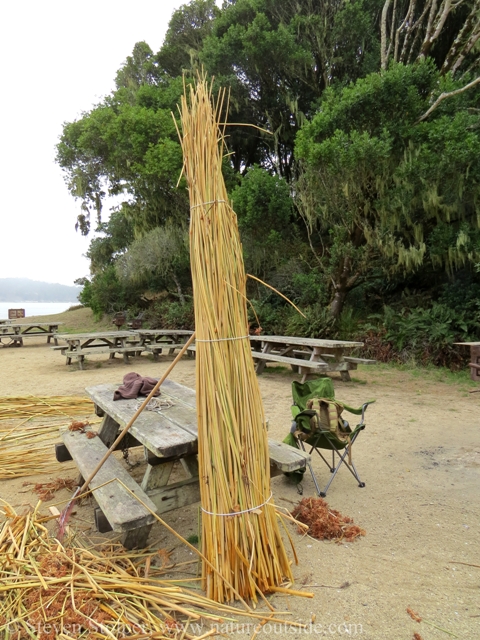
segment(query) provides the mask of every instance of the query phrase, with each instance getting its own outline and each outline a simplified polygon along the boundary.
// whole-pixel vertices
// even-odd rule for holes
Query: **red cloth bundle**
[[[146,377],[134,372],[130,372],[124,376],[123,383],[114,393],[113,400],[126,399],[131,399],[136,398],[141,395],[147,396],[151,392],[158,380],[150,377]],[[160,395],[160,391],[159,390],[153,395],[157,396]]]

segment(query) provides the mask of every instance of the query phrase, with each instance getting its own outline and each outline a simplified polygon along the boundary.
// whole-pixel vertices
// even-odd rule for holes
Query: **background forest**
[[[238,217],[247,272],[269,283],[302,308],[305,319],[269,289],[252,280],[248,294],[265,333],[361,339],[367,344],[361,355],[396,361],[410,360],[459,367],[463,357],[453,345],[457,340],[480,339],[480,79],[479,74],[480,0],[247,0],[225,1],[220,9],[213,0],[194,0],[173,13],[163,45],[158,53],[140,41],[117,73],[115,90],[76,121],[65,124],[57,150],[57,162],[63,168],[68,189],[82,204],[77,224],[81,233],[95,232],[88,251],[92,277],[85,281],[81,301],[99,316],[128,308],[132,314],[144,308],[152,327],[192,327],[193,315],[188,243],[189,204],[184,181],[180,180],[182,155],[174,120],[180,127],[177,106],[185,82],[191,82],[202,67],[214,79],[214,91],[225,86],[230,92],[224,176]]]

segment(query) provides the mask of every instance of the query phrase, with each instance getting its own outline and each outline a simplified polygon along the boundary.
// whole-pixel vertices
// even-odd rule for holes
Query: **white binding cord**
[[[273,496],[272,492],[265,502],[257,506],[251,508],[236,512],[228,513],[217,513],[211,512],[201,507],[201,510],[205,513],[209,515],[225,517],[229,517],[236,516],[255,511],[260,509],[268,503]]]
[[[246,336],[241,336],[225,338],[209,339],[196,339],[196,342],[210,343],[224,341],[231,341],[244,339],[249,338],[249,335],[244,335]]]

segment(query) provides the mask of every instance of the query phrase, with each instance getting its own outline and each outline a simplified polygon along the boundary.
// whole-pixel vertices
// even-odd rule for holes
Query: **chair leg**
[[[361,481],[357,470],[353,462],[349,463],[348,461],[349,447],[353,444],[353,440],[351,444],[346,446],[342,455],[339,450],[335,448],[332,452],[334,455],[335,451],[339,457],[339,461],[332,474],[330,479],[325,488],[323,492],[323,497],[325,497],[327,491],[330,485],[342,464],[344,464],[356,480],[360,488],[365,488],[365,483]]]
[[[334,453],[332,450],[332,464],[330,464],[320,451],[315,447],[312,447],[308,453],[311,455],[311,453],[315,450],[316,452],[321,458],[329,469],[331,474],[332,473],[333,473],[335,468],[335,464]]]
[[[323,491],[320,490],[318,483],[312,468],[311,463],[307,463],[311,473],[317,492],[320,497],[324,498],[332,482],[339,470],[342,464],[344,464],[356,480],[360,488],[365,487],[365,483],[361,481],[360,477],[353,461],[348,463],[349,449],[353,444],[358,434],[356,434],[352,441],[343,449],[343,453],[332,444],[332,463],[331,467],[327,460],[319,450],[319,449],[313,446],[309,452],[311,454],[315,450],[329,468],[331,475],[329,480]],[[305,448],[302,440],[298,439],[297,441],[305,452]],[[335,454],[337,454],[339,458],[338,464],[335,465]]]
[[[311,462],[307,462],[307,465],[309,469],[318,495],[321,495],[321,491],[319,486],[314,472],[312,467]],[[297,441],[303,451],[306,452],[304,444],[302,440],[298,439],[297,440]]]

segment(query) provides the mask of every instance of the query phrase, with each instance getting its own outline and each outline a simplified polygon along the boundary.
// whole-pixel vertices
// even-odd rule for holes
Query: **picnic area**
[[[330,507],[350,516],[367,534],[350,543],[321,542],[297,533],[293,524],[289,529],[299,557],[299,565],[293,567],[296,589],[314,592],[314,599],[275,597],[272,601],[279,610],[290,609],[293,619],[308,623],[315,612],[323,625],[357,625],[357,637],[398,640],[418,632],[425,638],[444,638],[444,629],[460,638],[476,638],[479,622],[478,588],[480,577],[478,545],[480,510],[477,497],[480,468],[480,433],[478,429],[478,394],[469,394],[474,384],[467,376],[452,379],[429,370],[403,370],[385,365],[359,366],[347,383],[336,372],[332,373],[337,398],[357,407],[368,398],[377,399],[366,414],[366,429],[355,444],[353,456],[366,486],[360,489],[345,468],[338,473],[326,497]],[[116,387],[129,370],[159,379],[175,356],[164,351],[155,363],[152,356],[133,356],[127,366],[122,358],[108,359],[101,355],[87,359],[84,370],[70,366],[39,336],[20,349],[0,349],[0,366],[8,375],[0,379],[0,395],[31,396],[33,379],[36,395],[89,397],[84,388]],[[270,362],[258,378],[271,439],[281,441],[290,428],[291,382],[302,378],[286,363]],[[52,449],[53,472],[10,480],[1,479],[1,497],[20,510],[23,505],[35,505],[39,497],[33,491],[34,483],[44,483],[60,477],[74,480],[79,472],[72,462],[57,463]],[[271,479],[275,502],[290,511],[303,497],[316,495],[312,479],[306,472],[301,488],[282,474]],[[118,532],[97,533],[95,522],[95,502],[90,498],[76,508],[68,525],[90,540],[120,539]],[[186,538],[198,535],[198,502],[162,513],[166,522]],[[147,541],[155,547],[170,549],[173,562],[191,561],[191,552],[155,521]],[[127,462],[121,450],[114,454],[115,463],[137,483],[142,484],[146,468],[141,448],[130,448]],[[195,390],[195,360],[184,356],[168,378],[175,383]],[[90,310],[82,309],[55,317],[77,333],[91,333],[87,318]],[[171,481],[185,482],[185,472],[179,462],[171,468]],[[407,608],[420,612],[422,617],[435,627],[416,622],[405,612]],[[313,465],[322,482],[328,475],[322,462],[313,458]],[[47,505],[68,500],[72,491],[62,490]],[[94,431],[100,429],[101,419],[92,411],[88,418]]]

